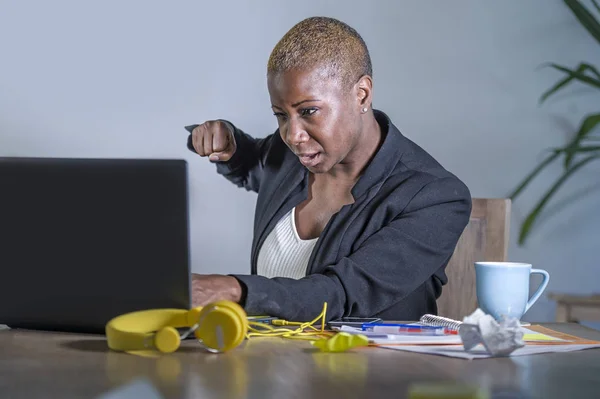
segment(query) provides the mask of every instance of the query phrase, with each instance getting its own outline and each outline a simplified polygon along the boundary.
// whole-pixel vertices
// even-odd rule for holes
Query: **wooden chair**
[[[507,257],[509,238],[510,210],[511,203],[510,199],[494,199],[474,198],[472,202],[472,210],[470,220],[457,244],[455,251],[446,269],[446,273],[448,277],[448,284],[443,287],[442,294],[438,300],[438,315],[458,320],[462,320],[466,316],[472,313],[477,307],[474,262],[479,261],[505,261]]]

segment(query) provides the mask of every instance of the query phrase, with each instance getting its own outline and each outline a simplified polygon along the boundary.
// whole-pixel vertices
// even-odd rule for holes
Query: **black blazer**
[[[287,278],[268,278],[256,275],[258,252],[263,242],[281,217],[306,198],[308,191],[308,171],[282,141],[278,130],[265,138],[255,139],[232,125],[238,150],[228,162],[216,162],[217,171],[238,186],[258,193],[254,222],[254,236],[251,252],[251,275],[234,275],[241,283],[245,293],[241,304],[248,314],[266,314],[290,320],[309,321],[318,315],[327,301],[327,320],[348,316],[366,317],[377,316],[385,319],[416,320],[425,313],[437,313],[436,301],[447,278],[444,270],[469,219],[471,210],[471,195],[465,184],[444,168],[423,149],[401,134],[382,111],[374,111],[384,136],[380,148],[352,190],[355,203],[345,206],[331,218],[320,236],[309,260],[306,277],[298,280]],[[188,148],[194,150],[189,137]],[[186,127],[190,132],[196,125]]]

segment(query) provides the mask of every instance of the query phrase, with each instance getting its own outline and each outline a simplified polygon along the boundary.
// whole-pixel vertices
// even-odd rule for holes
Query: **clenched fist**
[[[192,132],[192,144],[196,152],[203,157],[208,156],[210,161],[227,161],[232,157],[236,150],[236,144],[233,132],[226,122],[216,120],[214,121],[208,121],[194,128]]]

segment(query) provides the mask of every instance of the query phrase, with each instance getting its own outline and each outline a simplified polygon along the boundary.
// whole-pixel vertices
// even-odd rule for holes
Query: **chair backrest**
[[[474,262],[479,261],[505,261],[507,257],[509,238],[510,207],[511,203],[510,199],[495,199],[473,198],[472,203],[472,210],[470,220],[459,240],[453,255],[446,269],[446,273],[448,277],[448,284],[443,287],[442,294],[438,300],[438,315],[460,320],[474,311],[477,307]]]

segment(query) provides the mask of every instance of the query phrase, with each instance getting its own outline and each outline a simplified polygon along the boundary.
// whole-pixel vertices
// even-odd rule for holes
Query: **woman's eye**
[[[285,114],[281,113],[276,113],[278,112],[274,113],[275,117],[278,119],[285,120],[286,117]]]
[[[307,108],[309,109],[304,109],[301,111],[301,115],[304,116],[312,116],[315,112],[316,114],[317,109],[313,108]]]

